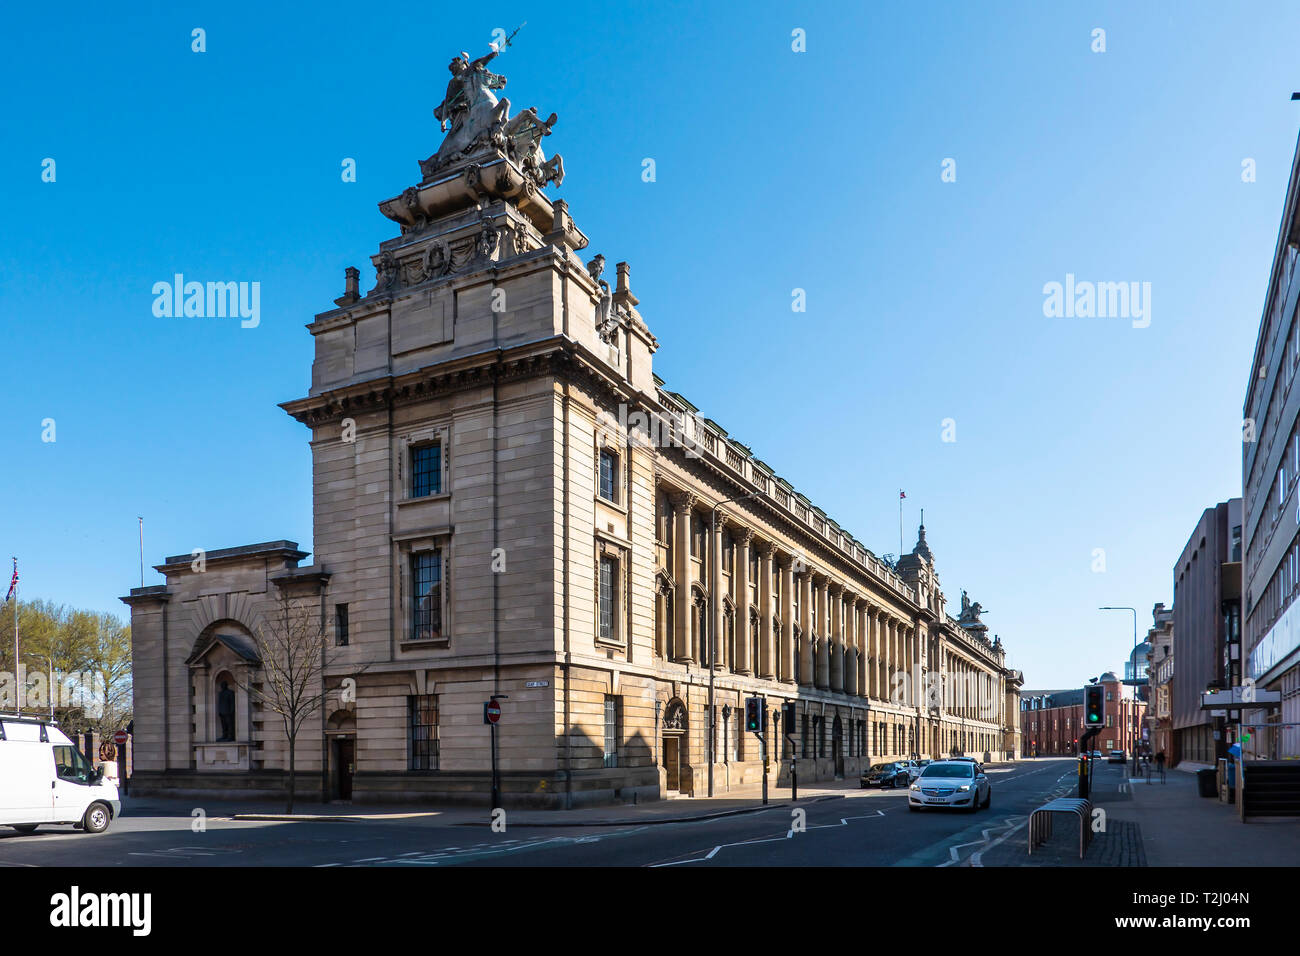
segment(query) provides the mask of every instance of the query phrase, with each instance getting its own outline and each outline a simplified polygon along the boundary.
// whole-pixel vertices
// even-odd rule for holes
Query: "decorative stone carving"
[[[446,243],[440,240],[435,240],[426,249],[422,259],[421,282],[447,274],[451,266],[451,257]]]
[[[475,250],[478,258],[484,260],[496,260],[500,244],[501,230],[494,225],[488,220],[484,220],[475,241]]]
[[[376,265],[376,285],[367,295],[373,295],[388,291],[396,287],[398,283],[398,276],[397,263],[393,255],[389,252],[383,252],[380,256],[379,261]]]
[[[487,66],[500,52],[495,50],[471,61],[464,51],[449,63],[450,78],[443,100],[433,111],[446,138],[435,155],[420,164],[426,180],[439,170],[481,152],[494,151],[506,154],[538,187],[553,182],[558,186],[564,178],[563,161],[558,155],[548,160],[540,147],[541,140],[550,133],[557,119],[554,113],[543,121],[533,106],[511,118],[509,98],[498,99],[494,92],[506,87],[507,77],[488,71]]]
[[[667,704],[663,720],[664,729],[671,730],[686,730],[686,713],[683,704],[678,700],[674,699]]]

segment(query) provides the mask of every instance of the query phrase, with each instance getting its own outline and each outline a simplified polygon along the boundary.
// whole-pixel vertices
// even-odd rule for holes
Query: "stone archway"
[[[671,698],[665,708],[662,730],[662,759],[666,774],[666,791],[670,794],[686,792],[694,793],[689,763],[688,740],[688,717],[686,707],[679,698]]]

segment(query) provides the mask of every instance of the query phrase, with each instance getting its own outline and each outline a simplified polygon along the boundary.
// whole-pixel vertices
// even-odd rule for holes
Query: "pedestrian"
[[[1163,771],[1166,763],[1166,757],[1163,749],[1156,753],[1155,761],[1158,769]]]

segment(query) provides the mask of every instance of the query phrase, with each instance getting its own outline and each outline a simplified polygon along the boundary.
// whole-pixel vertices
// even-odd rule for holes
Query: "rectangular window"
[[[616,640],[618,635],[616,622],[618,563],[615,558],[608,556],[601,556],[599,570],[599,637],[605,640]]]
[[[603,766],[607,768],[618,767],[618,749],[619,697],[612,695],[605,695],[604,702],[604,743]]]
[[[439,753],[438,746],[438,713],[435,695],[408,696],[409,732],[409,769],[415,771],[437,770]]]
[[[345,603],[336,604],[335,630],[336,646],[347,646],[349,643],[349,628],[348,605]]]
[[[808,757],[809,739],[809,716],[805,714],[801,716],[801,742],[799,756],[804,757]]]
[[[601,450],[599,456],[599,496],[613,503],[618,503],[618,455],[610,451]]]
[[[411,447],[411,497],[417,498],[441,493],[442,464],[441,443],[432,443]]]
[[[412,640],[431,640],[442,637],[441,603],[442,593],[441,551],[416,552],[411,557],[412,600]]]

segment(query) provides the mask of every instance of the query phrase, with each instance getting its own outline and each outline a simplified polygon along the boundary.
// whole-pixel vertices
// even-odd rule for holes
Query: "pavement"
[[[1240,822],[1235,805],[1199,796],[1194,769],[1167,771],[1163,783],[1155,772],[1150,780],[1130,777],[1130,765],[1098,764],[1094,766],[1092,793],[1094,808],[1093,836],[1082,861],[1078,856],[1077,830],[1060,818],[1054,825],[1052,839],[1029,855],[1027,820],[972,861],[975,866],[1108,866],[1139,867],[1300,866],[1300,818],[1277,818]],[[1074,786],[1068,785],[1063,795],[1074,796]]]
[[[285,814],[283,801],[233,801],[142,797],[124,800],[124,815],[192,815],[194,808],[201,808],[208,818],[271,822],[395,822],[441,826],[487,826],[491,821],[486,807],[396,807],[392,805],[299,803],[293,814]],[[792,806],[789,787],[769,787],[769,802],[763,805],[761,784],[732,787],[725,795],[584,808],[572,810],[506,809],[506,818],[510,826],[567,828],[638,826],[707,820],[762,811],[771,808]],[[842,780],[800,787],[798,804],[839,797],[860,789],[857,780]]]

